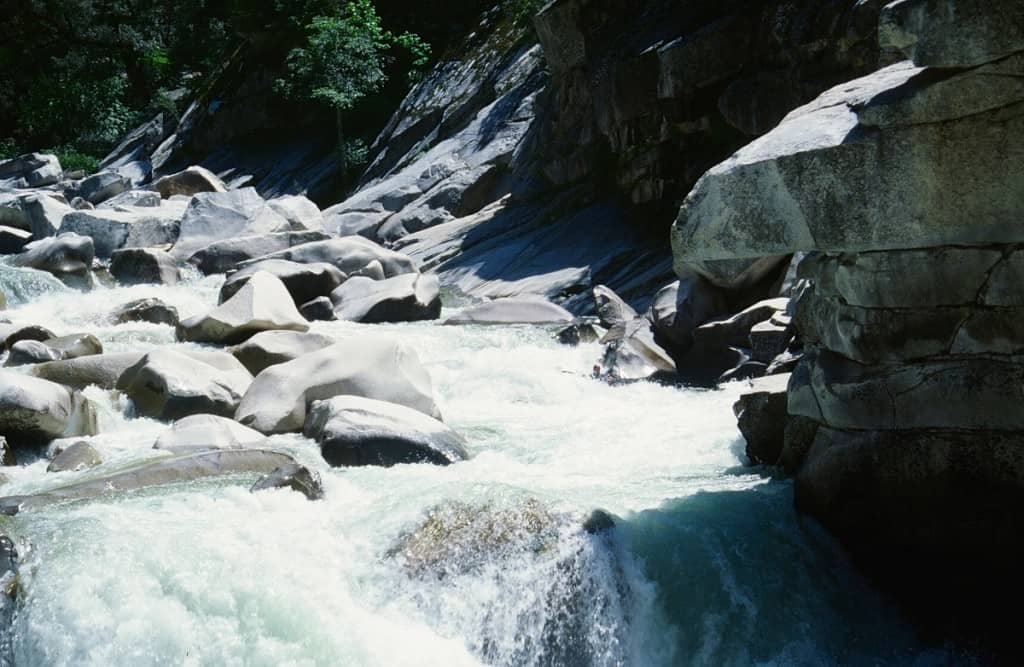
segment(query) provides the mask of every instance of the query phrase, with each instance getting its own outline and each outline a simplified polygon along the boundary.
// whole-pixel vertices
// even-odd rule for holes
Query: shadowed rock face
[[[1024,423],[1019,408],[1024,371],[1024,302],[1020,295],[1024,217],[1024,5],[1013,1],[901,0],[883,8],[880,32],[883,49],[901,50],[909,59],[836,87],[788,115],[778,127],[705,173],[682,205],[671,235],[678,272],[696,271],[717,286],[734,287],[775,257],[798,251],[814,251],[798,268],[807,284],[797,297],[793,322],[803,338],[805,354],[790,380],[780,464],[796,474],[796,504],[830,528],[880,577],[949,631],[981,626],[983,633],[1007,633],[1006,622],[982,611],[985,590],[1016,585],[1016,568],[1024,549],[1019,517],[1024,513]],[[953,582],[943,575],[953,567],[961,574]],[[948,582],[938,593],[933,585],[940,577]],[[752,430],[747,445],[761,448]]]

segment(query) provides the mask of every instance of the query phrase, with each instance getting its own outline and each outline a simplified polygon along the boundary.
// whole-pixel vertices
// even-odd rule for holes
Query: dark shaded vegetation
[[[30,150],[52,150],[71,166],[89,171],[125,132],[161,112],[173,120],[237,57],[276,73],[274,91],[281,99],[282,114],[293,108],[319,108],[326,122],[336,122],[341,157],[355,163],[414,81],[432,61],[474,28],[482,12],[492,4],[481,0],[408,2],[395,0],[0,0],[0,13],[5,19],[5,35],[0,47],[0,158]],[[506,11],[525,19],[539,2],[535,0],[509,0]]]

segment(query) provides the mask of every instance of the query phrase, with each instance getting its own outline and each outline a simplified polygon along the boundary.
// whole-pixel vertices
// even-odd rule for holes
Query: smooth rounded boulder
[[[434,274],[406,274],[378,281],[365,277],[352,277],[330,294],[333,305],[335,317],[340,320],[368,323],[401,322],[439,319],[442,306],[438,276]]]
[[[62,359],[64,354],[40,341],[32,340],[20,340],[13,344],[10,348],[7,360],[5,361],[4,366],[11,367],[49,362]]]
[[[335,340],[322,334],[285,331],[268,331],[257,334],[246,341],[227,350],[233,355],[255,376],[270,366],[288,362],[307,354],[334,345]]]
[[[331,466],[388,466],[407,463],[427,463],[446,465],[468,458],[464,439],[443,423],[416,410],[397,404],[355,396],[347,395],[313,403],[303,429],[304,435],[319,442],[323,457]]]
[[[96,415],[93,405],[79,393],[53,382],[9,371],[0,371],[0,435],[15,443],[26,441],[30,442],[47,441],[55,438],[94,435],[97,431]]]
[[[345,274],[331,264],[323,263],[299,263],[286,260],[274,259],[261,261],[247,266],[229,275],[220,290],[219,302],[223,303],[236,294],[258,271],[265,271],[279,278],[291,295],[296,306],[300,306],[316,298],[329,295],[346,280]]]
[[[464,325],[471,324],[484,325],[535,324],[542,325],[567,324],[573,322],[574,316],[567,310],[541,297],[511,297],[497,299],[468,307],[460,313],[447,318],[442,324],[449,325]]]
[[[102,464],[102,459],[98,451],[87,442],[77,442],[61,450],[48,465],[47,472],[74,472],[89,469]]]
[[[231,417],[252,380],[251,374],[233,357],[225,353],[208,353],[203,360],[169,349],[159,349],[148,353],[137,363],[127,369],[117,380],[116,389],[125,392],[133,402],[139,414],[157,419],[172,420],[203,413]]]
[[[269,205],[280,215],[288,221],[292,229],[298,231],[303,230],[324,231],[324,224],[322,212],[316,204],[306,197],[301,195],[285,195],[269,200]]]
[[[95,254],[94,244],[91,238],[68,232],[55,237],[50,237],[35,241],[27,245],[24,252],[14,257],[13,265],[48,272],[72,287],[85,288],[91,287],[91,268]]]
[[[339,343],[283,364],[269,367],[258,375],[243,398],[235,415],[237,421],[266,434],[299,431],[304,427],[309,405],[314,401],[327,399],[343,394],[361,396],[405,405],[437,419],[442,418],[435,402],[430,377],[414,350],[393,340],[381,338],[360,338]]]
[[[154,443],[154,448],[179,453],[183,453],[210,450],[260,448],[265,447],[269,444],[268,438],[262,434],[225,417],[209,414],[195,414],[175,421]]]
[[[308,330],[308,323],[298,311],[291,296],[280,279],[267,272],[259,271],[250,277],[249,281],[231,298],[207,314],[195,316],[180,323],[177,329],[178,338],[185,341],[230,344],[239,343],[262,331],[285,330],[304,332]]]
[[[203,192],[196,195],[189,204],[181,221],[178,239],[170,252],[177,261],[188,261],[195,253],[218,241],[288,231],[290,227],[287,221],[270,208],[253,187],[225,192]]]
[[[117,282],[122,285],[153,284],[173,285],[178,283],[182,277],[176,262],[169,253],[151,248],[128,248],[114,251],[111,256],[110,272]]]
[[[65,336],[50,338],[43,341],[47,346],[59,352],[64,360],[103,354],[103,345],[95,335],[86,333],[79,333]]]

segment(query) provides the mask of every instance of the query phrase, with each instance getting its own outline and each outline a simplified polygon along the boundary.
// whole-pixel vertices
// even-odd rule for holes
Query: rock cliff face
[[[874,70],[880,61],[876,27],[881,0],[759,0],[755,2],[556,0],[543,8],[531,26],[508,16],[499,6],[410,93],[372,146],[371,161],[354,194],[324,211],[328,232],[362,235],[399,247],[440,273],[444,285],[479,298],[541,293],[577,311],[590,309],[589,288],[605,283],[642,310],[671,276],[663,235],[679,204],[701,173],[755,136],[765,133],[788,111],[836,83]],[[301,191],[326,204],[338,175],[328,150],[330,127],[321,136],[310,130],[310,118],[294,117],[299,131],[291,134],[274,125],[274,103],[267,98],[271,74],[241,58],[230,61],[178,124],[159,133],[162,143],[138,161],[161,175],[197,161],[219,173],[231,186],[252,185],[265,197]]]
[[[714,283],[727,286],[767,258],[799,251],[815,251],[799,268],[810,284],[797,304],[796,323],[807,353],[790,380],[784,462],[796,471],[797,507],[821,520],[871,566],[903,587],[927,589],[923,604],[983,596],[1014,568],[1024,550],[1024,414],[1020,409],[1024,379],[1023,279],[1024,259],[1024,4],[1015,1],[901,0],[885,6],[880,21],[881,48],[901,49],[908,59],[836,87],[788,115],[779,126],[706,173],[686,199],[672,232],[678,270],[695,270]]]

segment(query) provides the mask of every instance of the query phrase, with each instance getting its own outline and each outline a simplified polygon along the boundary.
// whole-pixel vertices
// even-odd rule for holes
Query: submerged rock
[[[250,488],[250,492],[282,488],[288,488],[303,494],[309,500],[318,500],[323,498],[324,494],[322,483],[319,474],[302,465],[295,463],[291,463],[277,468],[269,474],[262,477]]]
[[[541,553],[559,540],[558,519],[532,497],[510,507],[496,507],[492,504],[474,505],[462,503],[451,503],[435,507],[418,527],[400,538],[387,554],[399,558],[409,573],[415,576],[432,575],[439,578],[471,572],[494,560],[502,554],[519,553]]]
[[[85,442],[77,442],[59,452],[47,467],[47,472],[74,472],[89,469],[99,465],[103,462],[100,454],[89,444]]]
[[[164,324],[176,327],[179,322],[178,313],[176,309],[155,298],[147,298],[126,303],[118,308],[112,313],[111,317],[115,323],[138,322],[147,322],[157,324]]]
[[[139,463],[124,470],[91,478],[31,495],[0,497],[0,514],[15,515],[24,511],[33,510],[59,503],[88,499],[150,487],[188,482],[211,477],[251,473],[267,474],[282,466],[295,463],[294,459],[285,454],[265,450],[250,449],[246,450],[218,450],[179,455]]]
[[[391,340],[378,338],[362,338],[349,340],[300,357],[290,362],[269,367],[258,375],[244,397],[235,415],[236,420],[261,432],[269,434],[301,430],[306,420],[308,407],[314,401],[327,399],[340,395],[352,395],[405,405],[440,420],[440,412],[434,400],[430,377],[413,349]]]
[[[354,396],[338,396],[329,400],[313,402],[305,422],[303,434],[319,442],[323,457],[331,466],[389,466],[406,463],[428,463],[446,465],[467,459],[464,439],[443,423],[416,410],[397,404]]]

